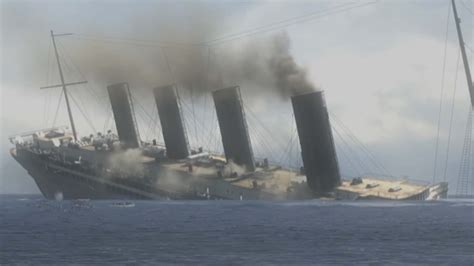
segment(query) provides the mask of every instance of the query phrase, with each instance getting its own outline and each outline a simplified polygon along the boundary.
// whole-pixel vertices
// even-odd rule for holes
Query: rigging
[[[447,176],[447,172],[449,157],[450,148],[452,131],[453,123],[453,118],[455,106],[455,100],[457,88],[458,72],[459,69],[460,57],[458,53],[458,57],[456,65],[455,77],[453,93],[451,105],[450,116],[450,120],[449,127],[447,144],[446,153],[446,157],[445,161],[444,170],[443,181],[446,181]]]
[[[171,42],[162,42],[155,40],[149,40],[128,38],[107,36],[97,36],[85,34],[75,34],[74,38],[81,40],[98,41],[104,42],[125,44],[138,46],[159,47],[163,49],[171,47],[179,47],[184,48],[188,47],[207,48],[223,43],[255,35],[288,27],[289,26],[306,22],[341,13],[376,4],[381,0],[375,0],[371,2],[359,3],[345,3],[322,10],[318,10],[308,14],[284,20],[258,27],[231,34],[229,34],[199,43]]]
[[[59,56],[56,44],[55,37],[57,37],[71,35],[70,33],[58,34],[54,34],[52,30],[51,31],[51,36],[54,50],[58,67],[59,75],[61,80],[61,84],[60,85],[56,85],[44,87],[40,88],[42,89],[49,88],[62,87],[62,92],[63,92],[67,107],[69,119],[73,134],[74,140],[77,141],[77,134],[70,106],[67,90],[67,86],[80,84],[87,83],[87,81],[75,82],[66,84],[65,81],[62,70]]]
[[[463,150],[458,178],[458,183],[457,192],[462,193],[467,193],[467,188],[469,180],[470,178],[472,183],[471,185],[474,186],[474,179],[473,172],[471,168],[472,152],[472,109],[474,106],[474,91],[472,79],[465,49],[465,45],[462,33],[460,24],[461,20],[458,15],[455,2],[454,0],[451,1],[455,21],[459,44],[463,61],[465,72],[466,79],[469,92],[470,96],[471,104],[469,111],[463,148]]]
[[[437,172],[438,153],[439,147],[439,143],[441,123],[441,118],[443,102],[444,89],[446,69],[447,53],[447,48],[449,32],[450,19],[451,9],[449,4],[448,7],[448,13],[446,23],[444,50],[442,69],[441,84],[440,95],[438,118],[437,129],[437,133],[435,146],[435,150],[433,168],[433,172],[432,183],[434,184],[436,180]]]

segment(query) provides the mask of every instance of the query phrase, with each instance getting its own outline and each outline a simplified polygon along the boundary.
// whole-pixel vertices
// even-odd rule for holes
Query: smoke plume
[[[290,95],[313,91],[315,87],[307,78],[306,70],[297,64],[290,52],[290,38],[285,34],[275,36],[273,42],[274,50],[272,55],[268,60],[268,65],[273,76],[277,87],[282,94],[290,94]]]
[[[142,161],[142,151],[138,149],[129,149],[127,150],[123,150],[116,152],[112,153],[108,161],[108,166],[114,176],[130,177],[133,176],[137,177],[139,176],[143,176],[144,172],[144,167]]]
[[[107,85],[120,82],[129,82],[132,89],[151,89],[158,86],[175,83],[182,88],[204,93],[229,86],[240,85],[243,90],[250,90],[254,93],[267,92],[286,98],[292,95],[315,90],[315,86],[309,81],[305,69],[297,64],[291,52],[291,44],[289,36],[283,32],[256,39],[251,38],[247,40],[222,44],[216,43],[206,44],[205,40],[212,39],[224,33],[220,25],[226,22],[217,21],[211,21],[204,19],[209,15],[206,11],[209,7],[193,9],[189,15],[192,22],[188,27],[177,27],[171,18],[164,22],[160,21],[159,33],[150,36],[149,23],[137,18],[129,20],[132,28],[139,29],[137,34],[141,32],[154,42],[130,41],[126,40],[117,44],[118,40],[111,40],[110,43],[105,42],[100,45],[93,38],[78,36],[84,41],[70,50],[81,67],[94,81]]]

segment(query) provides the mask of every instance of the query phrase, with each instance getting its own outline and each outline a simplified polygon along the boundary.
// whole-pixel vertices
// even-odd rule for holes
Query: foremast
[[[74,140],[77,141],[77,133],[70,105],[68,93],[67,88],[68,85],[75,85],[80,84],[87,83],[87,81],[83,81],[71,83],[66,84],[61,66],[59,55],[56,44],[55,37],[70,35],[73,33],[56,34],[51,30],[50,32],[56,59],[58,68],[59,76],[60,76],[61,84],[57,85],[49,86],[45,87],[41,87],[41,89],[51,88],[62,87],[63,92],[65,99],[67,107],[68,115],[71,127],[73,134]]]

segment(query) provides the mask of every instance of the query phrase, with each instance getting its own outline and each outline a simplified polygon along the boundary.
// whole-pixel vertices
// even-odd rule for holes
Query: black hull
[[[81,170],[78,166],[50,160],[45,156],[23,149],[12,149],[11,154],[28,172],[35,181],[39,189],[46,198],[51,199],[100,199],[146,199],[150,200],[171,199],[201,200],[206,199],[224,199],[235,200],[244,199],[248,200],[271,199],[303,199],[299,197],[289,197],[285,195],[281,196],[263,192],[250,188],[242,188],[222,180],[208,180],[204,179],[200,181],[193,180],[193,176],[181,175],[172,172],[173,182],[166,181],[159,183],[144,183],[132,182],[119,178],[112,178]],[[156,169],[158,179],[167,175],[166,171],[159,173],[160,169]]]
[[[170,195],[151,194],[129,187],[108,181],[106,182],[100,178],[94,176],[66,170],[57,165],[43,161],[41,158],[28,152],[17,151],[12,149],[11,154],[14,159],[19,162],[22,166],[34,180],[44,197],[48,199],[141,199],[155,199],[166,198]]]
[[[159,167],[152,169],[155,174],[143,180],[136,180],[111,176],[106,173],[92,173],[90,168],[83,168],[79,165],[62,161],[52,160],[48,157],[25,149],[11,149],[11,156],[21,164],[35,181],[42,194],[48,199],[117,199],[121,200],[138,199],[158,200],[163,199],[182,199],[201,200],[205,199],[254,200],[300,200],[316,198],[304,183],[294,190],[284,194],[270,193],[264,191],[234,185],[230,182],[219,179],[196,179],[191,175],[168,171]],[[427,186],[423,190],[404,198],[406,200],[423,200],[440,198],[447,193],[447,184],[437,184],[432,186]],[[347,191],[338,187],[333,198],[350,200],[361,199],[360,193]],[[366,195],[363,199],[372,200],[398,200],[393,198]],[[173,178],[166,178],[169,174]]]

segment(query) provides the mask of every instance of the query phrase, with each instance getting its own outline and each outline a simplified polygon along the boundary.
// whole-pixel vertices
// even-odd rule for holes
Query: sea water
[[[423,202],[323,201],[319,200],[266,202],[246,201],[96,201],[89,200],[61,201],[44,200],[41,196],[0,196],[0,264],[27,264],[42,265],[60,264],[179,264],[256,265],[279,264],[287,265],[340,264],[348,265],[357,264],[423,264],[474,265],[474,200],[454,200]]]

